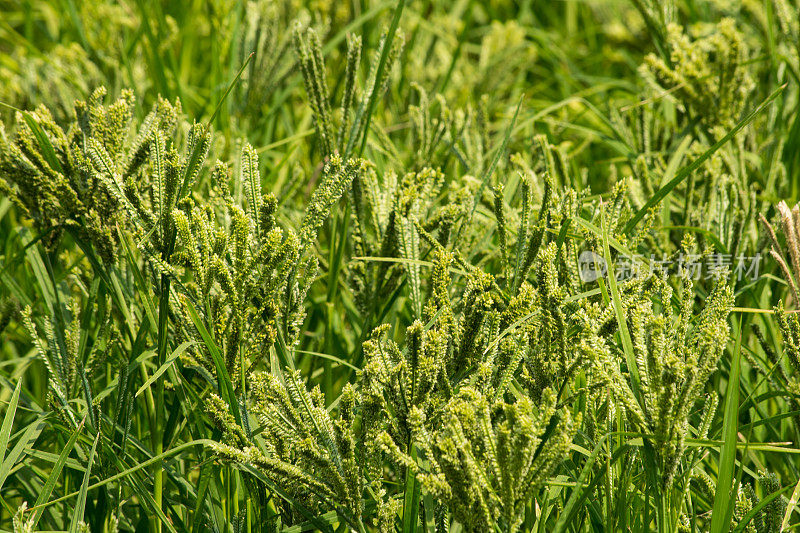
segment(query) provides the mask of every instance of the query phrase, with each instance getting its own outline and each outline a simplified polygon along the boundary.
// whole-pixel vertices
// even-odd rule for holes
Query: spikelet
[[[561,460],[561,456],[568,448],[579,420],[573,421],[568,412],[556,415],[554,392],[548,390],[536,407],[527,397],[510,404],[502,402],[493,404],[477,390],[466,387],[448,402],[442,415],[442,422],[429,434],[423,430],[424,424],[421,419],[415,424],[414,441],[428,459],[430,470],[424,470],[385,438],[379,440],[386,452],[416,472],[417,478],[427,491],[448,504],[454,517],[470,532],[487,531],[499,526],[503,531],[516,532],[521,526],[526,503],[536,494],[546,479]],[[550,429],[546,447],[541,447],[543,433]],[[415,418],[419,419],[423,416],[417,411]]]
[[[23,502],[21,504],[15,513],[12,520],[13,532],[16,533],[34,533],[35,519],[36,513],[32,512],[26,518],[27,506],[27,502]]]
[[[239,44],[233,38],[231,45],[236,45],[239,54],[238,63],[242,64],[248,59],[248,55],[253,54],[247,68],[242,74],[240,81],[233,89],[228,101],[231,105],[237,106],[236,118],[244,123],[243,130],[257,126],[259,120],[262,116],[265,104],[291,70],[292,57],[293,31],[287,31],[287,21],[297,16],[297,7],[289,4],[260,0],[247,2],[244,6],[244,26]]]
[[[497,229],[500,249],[501,267],[506,277],[507,276],[508,260],[508,239],[503,201],[503,187],[501,183],[493,188],[494,200],[494,212],[497,225]]]
[[[359,456],[353,411],[358,396],[350,386],[343,391],[338,419],[334,420],[325,408],[323,395],[318,388],[308,391],[298,372],[288,372],[279,377],[271,374],[260,372],[250,376],[252,400],[249,410],[258,420],[263,428],[261,435],[265,445],[263,450],[251,444],[244,431],[229,415],[221,399],[214,397],[207,407],[213,418],[226,437],[226,443],[216,446],[217,453],[224,459],[252,466],[298,501],[315,510],[335,509],[355,529],[363,528],[362,517],[364,511],[361,496],[365,483],[363,472],[364,462]]]
[[[426,167],[414,172],[407,173],[400,179],[392,172],[387,173],[380,184],[372,166],[364,165],[363,170],[354,180],[350,197],[353,215],[352,219],[357,239],[357,253],[362,256],[377,255],[401,259],[402,270],[387,261],[378,264],[357,262],[349,270],[350,283],[362,308],[369,313],[369,302],[373,302],[395,290],[401,280],[400,275],[404,270],[410,282],[411,302],[418,317],[423,301],[418,280],[420,269],[417,261],[426,254],[425,243],[435,248],[445,246],[454,222],[465,210],[465,198],[440,206],[436,206],[444,187],[444,173],[435,169]],[[431,236],[430,231],[438,231],[438,239]]]
[[[640,71],[664,90],[668,90],[694,116],[701,119],[709,126],[721,125],[729,128],[738,117],[750,91],[754,88],[755,84],[748,71],[743,66],[749,55],[745,41],[732,20],[727,18],[720,21],[710,34],[690,36],[678,24],[667,24],[665,37],[670,56],[670,63],[652,54],[647,56]]]
[[[786,356],[791,374],[787,377],[781,366],[776,362],[787,380],[789,389],[796,393],[800,391],[800,314],[796,313],[787,313],[784,308],[782,301],[775,309],[779,328],[784,341],[783,351]]]
[[[22,321],[47,371],[47,384],[49,400],[57,414],[72,428],[78,427],[78,421],[87,416],[90,427],[98,428],[100,413],[94,402],[94,395],[90,385],[93,372],[98,369],[102,370],[102,358],[105,354],[98,355],[103,349],[107,349],[112,332],[110,310],[99,316],[95,339],[88,349],[81,345],[81,313],[77,301],[70,300],[65,304],[72,308],[72,320],[68,323],[64,323],[64,319],[54,315],[42,321],[43,338],[33,320],[31,307],[26,307],[21,312]],[[86,408],[83,412],[75,407],[81,403],[73,401],[79,397]]]
[[[318,35],[313,28],[308,28],[304,37],[298,24],[294,30],[295,47],[299,60],[300,67],[309,100],[314,116],[315,126],[321,151],[326,156],[333,153],[334,140],[331,119],[330,98],[326,79],[325,66],[322,56],[321,45]]]
[[[743,488],[740,486],[737,491],[737,496],[735,506],[733,512],[733,517],[740,525],[744,518],[752,509],[754,505],[758,503],[758,499],[755,494],[752,485],[748,484]],[[745,525],[744,531],[748,533],[762,533],[757,529],[754,519]]]
[[[652,290],[641,286],[626,304],[629,327],[641,388],[641,400],[633,393],[633,379],[620,372],[619,366],[604,339],[587,340],[581,349],[596,371],[609,383],[613,397],[625,408],[632,423],[645,433],[652,434],[663,490],[671,489],[678,465],[685,452],[690,414],[702,394],[709,376],[715,371],[728,337],[727,315],[732,304],[732,294],[724,279],[720,280],[706,300],[706,305],[697,317],[692,317],[692,283],[685,277],[680,295],[682,311],[679,317],[655,313],[651,299],[655,293],[660,301],[669,301],[672,289],[653,278]],[[708,423],[707,417],[700,425],[704,428]]]
[[[382,34],[380,42],[371,62],[364,90],[358,96],[357,83],[358,66],[361,59],[362,42],[359,36],[347,35],[347,47],[343,93],[341,101],[340,122],[338,130],[334,138],[333,118],[321,45],[317,32],[311,28],[302,29],[298,23],[293,32],[295,49],[309,102],[314,116],[315,128],[322,155],[326,158],[336,153],[346,159],[359,154],[356,150],[359,143],[366,140],[369,117],[375,103],[386,91],[392,67],[400,55],[403,45],[403,39],[400,31],[393,40],[386,56],[386,63],[379,70],[380,60],[387,45],[387,33]]]
[[[119,156],[125,144],[131,120],[134,97],[130,91],[123,91],[120,99],[107,107],[102,104],[105,93],[104,88],[98,88],[87,102],[77,102],[75,108],[77,124],[65,130],[56,124],[49,110],[42,105],[34,112],[17,113],[14,137],[10,138],[0,131],[0,190],[13,199],[34,222],[38,230],[43,233],[45,245],[54,246],[64,227],[81,240],[92,244],[100,257],[106,264],[114,261],[118,244],[116,233],[109,231],[109,226],[120,220],[117,200],[100,185],[84,140],[84,134],[95,140],[112,161]]]
[[[419,105],[410,106],[409,111],[412,120],[414,137],[413,141],[416,146],[414,166],[420,168],[424,166],[434,166],[442,163],[449,146],[458,146],[471,141],[472,131],[462,131],[467,127],[472,126],[471,115],[466,123],[458,120],[465,113],[459,114],[453,112],[442,95],[437,94],[434,100],[430,100],[427,91],[419,84],[413,83],[412,88],[418,93]],[[484,145],[478,141],[476,153],[470,159],[479,160],[483,154]],[[464,146],[463,151],[470,152],[469,148]]]
[[[341,105],[341,121],[338,133],[336,146],[340,154],[345,153],[346,134],[350,124],[351,116],[351,108],[355,100],[356,94],[356,79],[358,67],[361,59],[362,43],[361,37],[347,34],[347,59],[345,71],[345,82]]]
[[[785,201],[780,201],[777,206],[780,217],[780,227],[785,238],[789,260],[787,261],[784,255],[783,250],[773,227],[762,214],[758,215],[760,220],[766,229],[772,245],[769,253],[777,262],[792,291],[795,301],[800,304],[800,203],[790,209]]]
[[[367,134],[369,115],[373,110],[371,106],[386,92],[392,68],[401,54],[404,43],[402,32],[398,31],[390,44],[388,40],[388,36],[385,31],[381,36],[378,47],[375,51],[371,63],[365,86],[358,103],[343,154],[348,157],[354,154],[359,142],[365,142]],[[386,51],[386,61],[381,72],[380,70],[380,59]],[[389,51],[385,49],[390,46]]]
[[[256,234],[260,236],[261,232],[261,227],[260,218],[262,202],[261,183],[260,174],[258,166],[258,157],[254,149],[249,143],[245,143],[242,149],[241,158],[241,181],[246,190],[246,195],[250,218],[254,221]]]
[[[421,317],[422,313],[422,301],[419,259],[419,238],[414,223],[403,217],[399,223],[400,251],[401,257],[407,261],[404,265],[408,280],[415,317]]]
[[[199,205],[191,201],[182,202],[181,208],[172,210],[171,218],[174,222],[179,246],[170,258],[172,265],[183,268],[186,274],[191,273],[192,281],[183,285],[196,309],[219,341],[226,367],[235,387],[241,389],[251,368],[263,359],[264,347],[272,346],[277,341],[282,322],[296,326],[302,297],[297,286],[291,285],[291,274],[297,267],[299,242],[293,231],[286,231],[275,225],[274,216],[277,200],[273,195],[261,195],[258,173],[258,160],[254,150],[247,144],[241,152],[241,184],[246,190],[246,210],[236,204],[224,192],[219,199],[219,205]],[[212,356],[203,349],[205,342],[197,342],[193,359],[213,375],[216,371]],[[191,339],[202,340],[188,315],[183,321],[185,335]],[[216,168],[217,180],[227,181],[226,166],[218,162]],[[285,295],[293,290],[293,300],[288,300]]]
[[[356,175],[363,171],[364,165],[361,161],[351,159],[345,162],[338,156],[333,156],[325,166],[323,172],[324,176],[320,185],[313,193],[298,233],[304,251],[308,249],[315,241],[319,230],[336,203],[347,191]]]
[[[750,533],[779,533],[782,529],[782,524],[787,505],[785,499],[778,497],[766,503],[746,523],[742,523],[744,517],[769,496],[781,490],[780,479],[773,473],[760,471],[758,476],[756,484],[748,484],[739,489],[733,515],[741,528]],[[762,497],[757,497],[755,486],[760,486]]]

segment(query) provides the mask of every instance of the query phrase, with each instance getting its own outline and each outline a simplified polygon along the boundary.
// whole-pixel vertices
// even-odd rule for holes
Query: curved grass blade
[[[12,396],[1,427],[0,428],[0,464],[3,463],[8,445],[12,428],[13,421],[17,407],[22,384],[22,380],[20,378],[12,394]]]
[[[162,375],[177,358],[190,346],[195,343],[191,341],[186,341],[176,348],[161,367],[151,376],[144,383],[136,392],[135,397],[138,397],[143,392]]]
[[[298,349],[294,349],[294,353],[309,355],[332,361],[356,371],[360,371],[360,368],[341,358],[325,353],[311,351]]]
[[[675,177],[657,191],[633,217],[629,220],[624,229],[625,234],[629,234],[638,223],[652,207],[656,205],[693,172],[697,169],[721,147],[734,137],[739,131],[749,124],[770,104],[780,95],[788,84],[784,84],[773,92],[749,114],[735,125],[728,133],[715,143],[699,157],[678,172]]]
[[[49,476],[34,505],[37,509],[35,512],[33,520],[33,529],[35,529],[44,512],[45,507],[39,507],[45,503],[50,496],[57,482],[61,472],[70,454],[85,423],[85,418],[71,435],[54,464]]]
[[[97,445],[102,434],[98,432],[93,443],[88,459],[86,470],[78,496],[78,500],[76,505],[71,524],[69,529],[69,533],[77,533],[84,514],[89,486],[89,481],[93,464],[95,458]]]

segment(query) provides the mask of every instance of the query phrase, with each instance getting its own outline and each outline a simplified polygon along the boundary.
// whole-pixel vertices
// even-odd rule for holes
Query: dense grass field
[[[490,0],[220,0],[152,1],[0,0],[0,531],[289,533],[600,532],[776,532],[800,530],[800,6],[797,0]]]

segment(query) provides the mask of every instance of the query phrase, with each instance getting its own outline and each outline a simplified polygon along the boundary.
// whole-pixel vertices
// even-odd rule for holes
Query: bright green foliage
[[[183,167],[174,152],[166,150],[165,137],[174,131],[180,106],[161,100],[144,120],[135,136],[130,134],[134,100],[131,92],[125,92],[120,99],[108,106],[102,105],[106,90],[99,88],[88,101],[76,103],[74,121],[66,132],[54,122],[46,108],[17,118],[18,127],[13,142],[3,135],[2,187],[47,235],[47,242],[53,243],[65,228],[81,240],[90,242],[105,263],[115,261],[119,235],[113,227],[133,222],[132,229],[150,236],[150,242],[159,250],[165,248],[171,222],[171,212],[178,195]],[[147,176],[143,186],[138,179]],[[195,129],[193,135],[204,135]]]
[[[555,395],[549,389],[537,405],[527,398],[508,404],[502,401],[494,403],[473,388],[465,387],[446,405],[434,431],[426,430],[426,416],[418,409],[412,412],[411,421],[414,442],[428,459],[429,471],[420,470],[407,456],[400,459],[415,469],[423,487],[451,507],[453,515],[468,531],[485,531],[497,527],[510,532],[518,531],[523,518],[526,502],[536,493],[566,452],[575,430],[575,424],[567,412],[561,417],[555,414]],[[392,442],[383,436],[382,444],[391,452],[398,453]],[[542,440],[547,430],[547,444]]]
[[[318,387],[309,392],[296,371],[279,376],[263,373],[253,374],[250,378],[252,389],[252,402],[249,410],[263,428],[263,445],[257,445],[227,413],[221,399],[213,396],[210,405],[211,415],[224,432],[226,443],[216,446],[217,453],[227,459],[256,468],[303,505],[315,511],[336,508],[354,529],[363,529],[362,519],[363,509],[361,494],[364,488],[363,461],[359,449],[363,450],[363,442],[357,442],[354,412],[355,392],[349,387],[344,391],[340,400],[338,417],[334,422],[324,406],[324,397]]]
[[[632,532],[763,533],[797,529],[800,491],[800,205],[800,89],[797,1],[457,2],[286,0],[0,2],[0,435],[0,530],[32,531],[282,533]]]
[[[709,376],[714,372],[728,336],[726,319],[731,307],[731,291],[723,282],[708,297],[700,316],[692,317],[693,302],[691,281],[685,280],[680,296],[681,304],[678,317],[656,311],[652,299],[655,292],[658,301],[667,302],[672,298],[672,289],[654,279],[649,286],[633,287],[625,304],[631,338],[640,381],[637,385],[630,376],[633,372],[623,373],[610,350],[600,338],[589,339],[581,348],[597,373],[609,384],[613,397],[623,406],[632,423],[647,435],[652,435],[663,489],[668,490],[672,485],[681,456],[684,455],[690,414],[703,394]],[[639,394],[633,393],[637,386],[641,388]]]
[[[101,103],[106,92],[101,89],[94,92],[87,103],[81,102],[76,105],[74,123],[66,131],[55,123],[49,111],[43,107],[32,113],[17,113],[15,132],[11,138],[5,131],[0,132],[2,159],[0,187],[35,221],[38,229],[46,234],[46,242],[53,243],[65,229],[79,233],[81,237],[92,242],[101,258],[108,263],[114,260],[117,237],[112,229],[119,216],[118,202],[101,184],[90,154],[101,150],[119,162],[122,158],[122,145],[132,117],[133,94],[127,91],[116,103],[106,107]],[[127,161],[127,168],[121,170],[123,179],[132,177],[136,170],[137,162],[135,157]]]
[[[720,125],[728,128],[737,120],[755,83],[743,65],[749,55],[746,44],[732,19],[723,19],[704,34],[687,35],[681,26],[673,23],[667,26],[666,38],[669,49],[669,62],[651,54],[646,57],[644,65],[660,86],[666,90],[675,92],[677,100],[687,107],[688,111],[700,117],[710,126]]]

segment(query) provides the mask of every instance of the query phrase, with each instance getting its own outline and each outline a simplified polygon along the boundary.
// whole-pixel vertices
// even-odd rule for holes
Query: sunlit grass
[[[788,0],[755,3],[571,1],[549,3],[446,1],[295,2],[291,1],[79,2],[0,2],[0,457],[0,531],[426,532],[779,532],[797,528],[800,490],[800,212],[800,159],[798,7]]]

